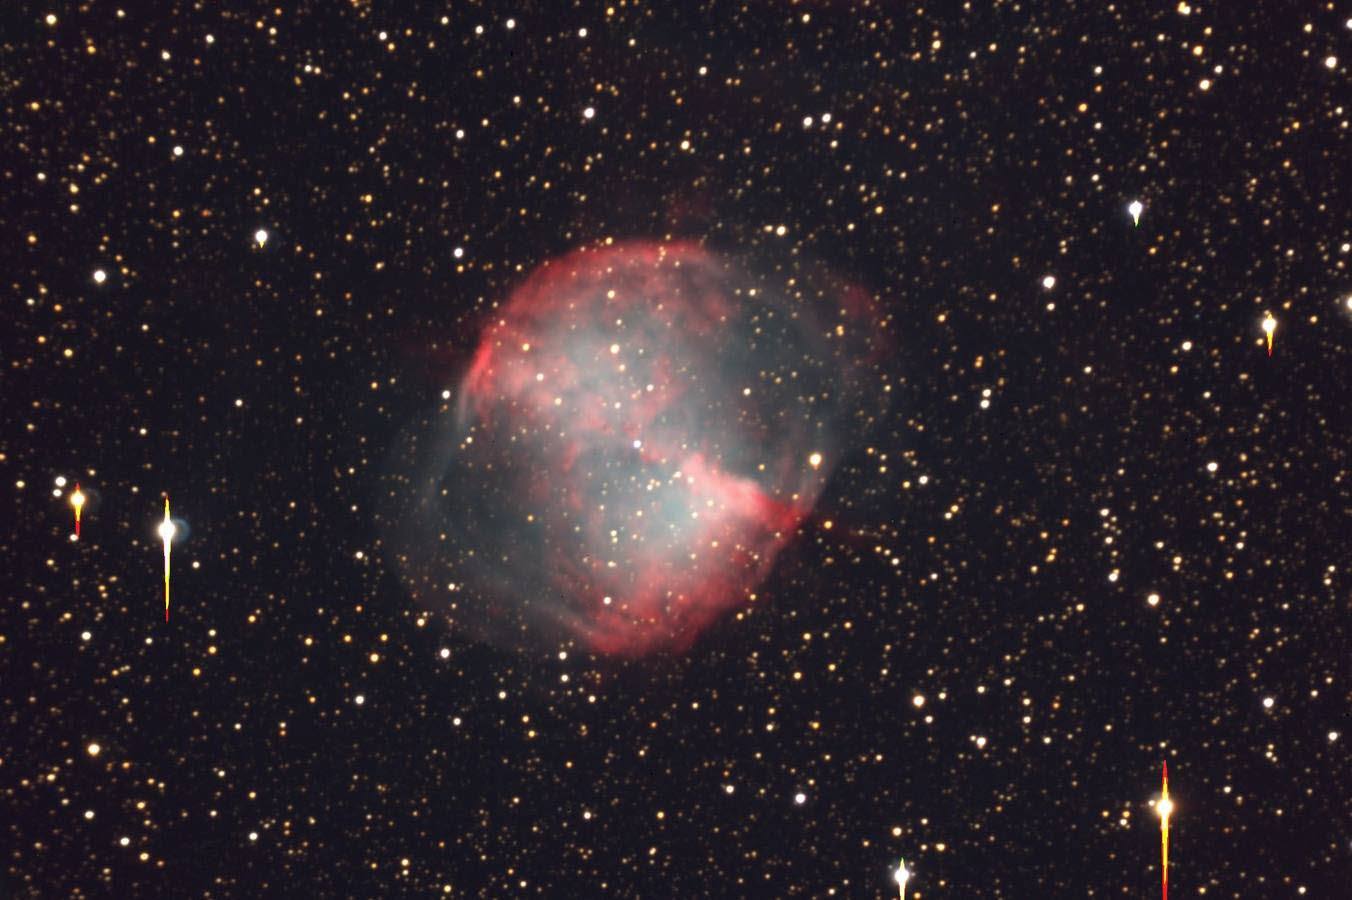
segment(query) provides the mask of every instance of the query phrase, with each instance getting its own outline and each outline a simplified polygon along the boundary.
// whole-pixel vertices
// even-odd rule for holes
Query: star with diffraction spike
[[[1169,819],[1174,807],[1169,797],[1167,762],[1163,766],[1163,785],[1161,798],[1156,804],[1156,810],[1161,820],[1162,860],[1162,900],[1167,900],[1168,872],[1168,851]]]
[[[1272,354],[1274,334],[1277,326],[1277,321],[1269,311],[1262,322],[1262,328],[1266,335],[1267,351],[1270,358]]]
[[[170,569],[170,552],[172,540],[177,529],[170,517],[169,501],[166,495],[164,509],[164,518],[157,530],[163,542],[164,570],[164,592],[165,622],[169,621],[169,591]]]
[[[899,886],[900,896],[901,900],[905,900],[906,894],[906,886],[911,874],[907,867],[903,858],[900,862],[899,866],[895,873],[894,877]]]
[[[86,500],[85,496],[77,483],[74,493],[70,496],[70,502],[74,510],[75,520],[75,538],[79,539],[81,528],[81,513]]]

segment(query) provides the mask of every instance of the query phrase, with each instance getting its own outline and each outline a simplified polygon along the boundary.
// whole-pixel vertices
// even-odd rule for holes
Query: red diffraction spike
[[[85,496],[82,492],[77,482],[75,489],[70,499],[71,504],[74,510],[75,518],[75,535],[77,539],[80,537],[81,529],[81,516],[82,508],[86,500]]]
[[[1157,807],[1161,820],[1162,858],[1162,900],[1167,900],[1168,876],[1168,853],[1169,819],[1172,809],[1172,803],[1169,796],[1168,782],[1167,761],[1163,765],[1163,785],[1161,798]]]

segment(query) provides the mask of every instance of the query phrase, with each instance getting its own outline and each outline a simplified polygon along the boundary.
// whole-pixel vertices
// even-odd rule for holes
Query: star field
[[[19,6],[0,35],[0,180],[6,314],[0,334],[0,550],[7,574],[0,635],[0,897],[897,897],[903,858],[907,898],[1143,897],[1161,891],[1160,774],[1169,765],[1169,890],[1176,898],[1342,897],[1352,862],[1349,754],[1352,489],[1352,189],[1352,5],[800,2],[375,4]],[[561,259],[600,258],[634,244],[732,261],[778,292],[764,317],[728,313],[694,343],[746,363],[741,382],[699,356],[660,357],[665,318],[639,275],[623,321],[589,326],[573,308],[519,333],[511,299]],[[608,545],[657,611],[684,585],[725,587],[706,630],[638,659],[563,632],[524,648],[462,625],[502,578],[521,609],[556,603],[560,572],[606,562],[568,556]],[[475,400],[509,409],[539,399],[539,419],[479,431],[472,467],[437,482],[435,515],[390,505],[389,459],[405,430],[460,403],[486,337],[502,336],[509,388]],[[749,465],[726,484],[763,491],[791,511],[751,530],[746,510],[700,492],[660,501],[638,492],[688,462]],[[652,470],[571,471],[567,437],[591,424]],[[546,488],[505,503],[466,480],[512,464]],[[642,406],[646,382],[683,389],[682,421]],[[848,371],[868,400],[837,416],[836,374]],[[174,521],[169,621],[163,611],[165,497]],[[408,548],[423,550],[433,599],[409,587]],[[871,352],[838,352],[836,323],[868,335]],[[659,547],[658,565],[627,569],[635,541]],[[708,507],[724,517],[702,530],[676,518]],[[639,408],[598,415],[595,398]],[[606,308],[602,272],[585,297]],[[559,457],[519,455],[546,439]],[[690,420],[726,429],[688,436]]]

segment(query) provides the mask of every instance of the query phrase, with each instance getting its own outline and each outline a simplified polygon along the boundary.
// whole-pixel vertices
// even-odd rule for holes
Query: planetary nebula
[[[794,269],[762,275],[693,244],[634,242],[577,251],[542,265],[495,311],[462,378],[435,410],[398,438],[386,466],[379,515],[385,551],[416,600],[474,638],[514,650],[581,648],[601,654],[631,656],[685,648],[728,609],[746,603],[823,489],[863,395],[876,343],[876,324],[861,290]]]

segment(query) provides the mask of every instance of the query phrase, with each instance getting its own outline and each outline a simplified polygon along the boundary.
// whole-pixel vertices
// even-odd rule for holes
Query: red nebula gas
[[[729,609],[746,602],[822,492],[869,361],[869,308],[856,289],[833,290],[800,273],[761,278],[694,244],[633,242],[573,253],[538,267],[487,323],[470,366],[454,394],[427,422],[404,435],[391,458],[384,510],[390,554],[416,599],[480,640],[515,649],[579,647],[627,657],[684,648]]]

